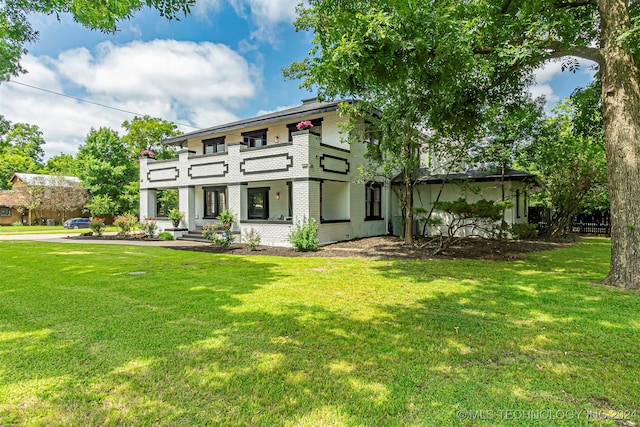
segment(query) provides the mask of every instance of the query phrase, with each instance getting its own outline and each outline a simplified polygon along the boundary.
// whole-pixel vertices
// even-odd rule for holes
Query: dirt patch
[[[293,257],[344,257],[395,259],[472,259],[483,260],[508,261],[520,259],[527,253],[556,249],[576,242],[577,238],[558,241],[533,240],[513,241],[492,240],[477,238],[458,239],[444,252],[433,255],[438,246],[438,241],[434,239],[417,239],[416,244],[412,246],[403,244],[397,237],[387,236],[357,239],[323,246],[316,252],[297,252],[290,248],[260,246],[257,251],[251,251],[245,244],[233,244],[229,250],[224,250],[217,246],[172,246],[173,249],[215,253],[225,253],[237,255],[271,255]]]

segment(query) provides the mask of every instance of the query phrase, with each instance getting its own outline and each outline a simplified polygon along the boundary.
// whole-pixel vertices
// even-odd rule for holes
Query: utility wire
[[[13,80],[8,80],[8,82],[38,90],[52,94],[76,100],[82,102],[87,103],[101,107],[126,113],[141,117],[146,115],[139,113],[130,111],[102,104],[92,101],[53,91]],[[176,125],[181,126],[192,128],[198,130],[202,130],[202,128],[186,124],[169,121],[168,122]]]

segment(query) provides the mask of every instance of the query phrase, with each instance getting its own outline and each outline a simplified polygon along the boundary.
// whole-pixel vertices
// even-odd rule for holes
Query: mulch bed
[[[526,253],[550,250],[567,246],[577,241],[578,237],[556,241],[536,240],[510,241],[473,238],[458,239],[445,251],[433,256],[438,246],[438,240],[431,238],[418,238],[414,246],[406,245],[396,237],[388,236],[357,239],[323,246],[316,252],[297,252],[290,248],[261,246],[255,251],[251,251],[245,244],[233,244],[229,250],[224,250],[217,246],[171,246],[172,249],[214,253],[224,253],[238,255],[271,255],[293,257],[346,257],[392,259],[468,259],[502,261],[509,261],[521,259]]]

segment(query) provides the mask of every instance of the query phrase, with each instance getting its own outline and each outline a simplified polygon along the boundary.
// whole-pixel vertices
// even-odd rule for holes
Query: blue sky
[[[280,68],[304,57],[310,46],[310,34],[294,32],[292,24],[298,0],[201,0],[188,16],[178,21],[166,21],[153,10],[143,10],[131,20],[122,23],[116,35],[86,30],[64,15],[59,23],[53,16],[33,16],[31,21],[40,32],[40,41],[28,47],[29,52],[22,62],[29,73],[14,79],[18,82],[121,109],[200,127],[207,127],[296,105],[314,94],[298,88],[300,82],[284,80]],[[122,121],[131,119],[134,115],[81,102],[14,83],[3,83],[0,87],[0,113],[10,120],[38,125],[45,135],[47,157],[63,152],[74,154],[90,129],[106,126],[119,131]],[[588,84],[594,73],[585,65],[576,74],[560,73],[560,63],[552,63],[537,72],[537,83],[532,89],[533,95],[546,95],[549,108],[577,87]],[[184,131],[194,130],[189,127],[180,127]]]

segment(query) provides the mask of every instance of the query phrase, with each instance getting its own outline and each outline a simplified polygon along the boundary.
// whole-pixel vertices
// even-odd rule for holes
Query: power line
[[[82,102],[113,110],[130,114],[137,116],[145,116],[145,114],[139,113],[110,106],[92,101],[58,92],[42,88],[24,83],[12,80],[8,80],[8,82],[38,90],[52,94],[76,100]],[[175,125],[182,126],[192,128],[197,130],[201,130],[203,129],[191,125],[170,121],[166,121]]]

